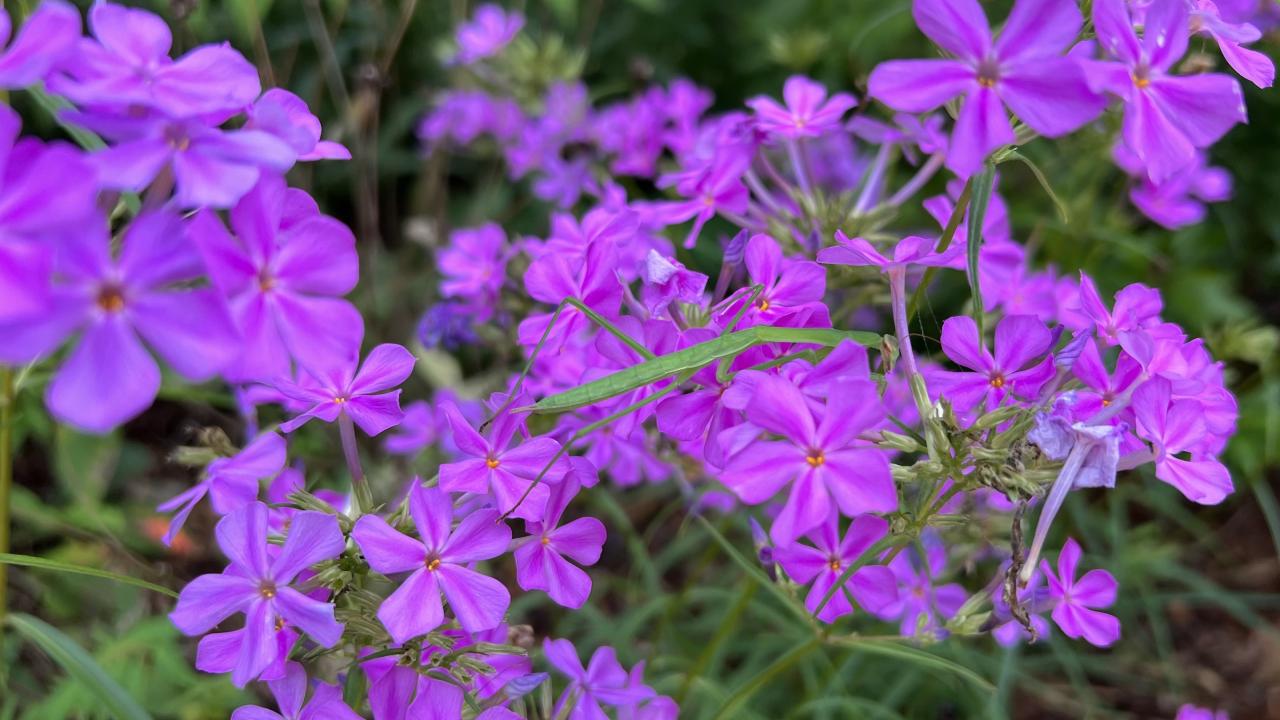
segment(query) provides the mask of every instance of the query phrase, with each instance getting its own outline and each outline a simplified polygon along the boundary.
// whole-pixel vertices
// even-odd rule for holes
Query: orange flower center
[[[1002,375],[998,374],[990,378],[990,383],[991,387],[999,389],[1005,385],[1005,379]]]
[[[812,467],[817,467],[822,466],[825,462],[825,458],[824,453],[820,450],[812,450],[805,458],[806,462]]]
[[[277,589],[274,583],[270,581],[263,581],[259,587],[259,595],[265,599],[271,599],[275,597],[277,593]]]
[[[426,564],[426,568],[430,571],[436,571],[441,565],[441,559],[437,557],[433,557],[428,560]]]
[[[491,457],[486,459],[486,466],[490,469],[496,469],[500,464],[500,460]]]
[[[101,289],[98,296],[97,301],[98,306],[103,310],[110,313],[122,311],[125,305],[125,300],[123,294],[119,288],[111,286],[106,286]]]
[[[841,570],[841,565],[839,559],[832,559],[829,564],[830,569],[837,572]]]
[[[769,310],[770,306],[770,302],[766,299],[762,298],[757,305],[758,309],[763,312]]]
[[[541,545],[549,545],[551,541],[550,537],[545,535],[540,538]]]

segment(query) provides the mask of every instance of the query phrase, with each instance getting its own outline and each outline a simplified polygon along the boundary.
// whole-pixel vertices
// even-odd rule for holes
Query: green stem
[[[0,554],[8,554],[10,547],[10,493],[13,475],[13,460],[12,456],[14,380],[12,368],[2,368],[0,372]],[[4,627],[4,621],[7,609],[7,590],[8,570],[6,564],[0,563],[0,628]],[[0,629],[0,668],[4,668],[3,630]]]

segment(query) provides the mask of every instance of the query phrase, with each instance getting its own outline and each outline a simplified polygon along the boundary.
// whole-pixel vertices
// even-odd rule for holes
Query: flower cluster
[[[1083,550],[1067,539],[1054,566],[1040,559],[1056,514],[1070,490],[1115,486],[1118,473],[1143,466],[1197,504],[1221,503],[1233,486],[1220,457],[1235,429],[1237,406],[1205,344],[1163,318],[1159,291],[1136,283],[1106,298],[1088,274],[1033,267],[1031,251],[1017,241],[997,185],[998,166],[1033,137],[1093,133],[1109,139],[1140,211],[1168,228],[1196,222],[1231,190],[1227,171],[1207,165],[1205,150],[1246,117],[1238,81],[1226,74],[1180,72],[1191,34],[1209,35],[1232,68],[1259,87],[1272,84],[1271,62],[1247,47],[1259,31],[1206,2],[1094,0],[1090,35],[1072,0],[1018,0],[996,37],[977,0],[914,0],[915,22],[946,58],[886,61],[871,74],[865,100],[796,75],[774,97],[751,98],[742,110],[710,115],[711,94],[683,78],[598,108],[572,76],[553,82],[531,101],[493,78],[524,28],[524,17],[485,4],[458,31],[450,69],[466,81],[440,95],[418,130],[428,152],[490,149],[554,211],[544,238],[511,237],[495,222],[451,231],[436,254],[439,300],[422,316],[420,346],[509,342],[528,366],[494,368],[502,384],[484,403],[444,390],[400,408],[416,355],[401,344],[367,345],[361,312],[346,298],[360,279],[356,237],[284,177],[294,163],[350,157],[295,94],[261,87],[255,67],[228,44],[201,46],[173,59],[170,30],[156,15],[99,0],[88,13],[88,37],[70,4],[46,0],[0,56],[0,87],[42,87],[68,104],[57,119],[93,141],[88,149],[21,137],[17,114],[0,111],[4,199],[0,208],[0,363],[50,367],[45,403],[55,419],[88,432],[105,433],[139,415],[174,381],[220,381],[235,393],[248,433],[242,449],[225,439],[191,454],[202,478],[160,509],[175,512],[166,543],[208,496],[227,569],[195,578],[182,591],[171,621],[198,641],[197,668],[268,686],[279,711],[244,706],[234,717],[513,717],[550,677],[535,670],[530,651],[565,679],[550,717],[672,718],[679,708],[603,646],[585,663],[569,639],[531,640],[531,629],[511,623],[512,585],[574,611],[588,602],[607,527],[570,509],[579,495],[649,482],[678,485],[690,512],[739,513],[768,528],[756,538],[762,564],[821,623],[888,622],[913,641],[989,632],[1006,644],[1047,634],[1046,612],[1066,636],[1105,646],[1119,639],[1115,579],[1103,568],[1077,575]],[[1031,545],[985,542],[999,569],[985,589],[966,588],[950,533],[969,515],[1016,523],[1031,502],[1041,505]],[[936,273],[964,273],[973,292],[971,312],[942,322],[940,357],[917,356],[911,329],[914,305]],[[289,458],[293,434],[323,432],[336,424],[352,492],[317,491]],[[428,455],[436,467],[384,497],[364,473],[356,427],[402,457]],[[940,227],[889,227],[915,206]],[[719,269],[700,273],[693,247],[719,255]],[[365,677],[368,692],[344,695],[333,683]]]

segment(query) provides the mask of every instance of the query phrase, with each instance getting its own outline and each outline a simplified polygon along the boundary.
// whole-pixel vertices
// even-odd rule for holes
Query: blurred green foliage
[[[580,612],[567,613],[536,593],[518,595],[510,614],[542,633],[574,638],[580,647],[613,644],[626,664],[645,659],[656,690],[679,698],[688,717],[712,717],[732,702],[734,717],[1170,717],[1183,701],[1229,708],[1239,718],[1275,713],[1280,675],[1280,512],[1276,501],[1280,422],[1280,301],[1273,289],[1280,286],[1280,95],[1245,86],[1251,122],[1234,130],[1210,155],[1235,176],[1235,200],[1211,208],[1205,223],[1172,234],[1145,221],[1126,203],[1126,183],[1097,134],[1032,143],[1023,150],[1046,174],[1068,213],[1064,222],[1027,167],[1012,162],[1000,168],[1016,234],[1040,262],[1070,273],[1086,267],[1106,294],[1134,281],[1161,287],[1169,318],[1205,340],[1226,366],[1241,407],[1240,430],[1228,453],[1238,491],[1221,507],[1197,508],[1148,473],[1133,473],[1113,491],[1075,493],[1054,535],[1080,537],[1088,564],[1107,567],[1119,578],[1125,638],[1106,651],[1055,638],[1006,651],[984,637],[956,639],[896,657],[859,644],[807,646],[784,602],[733,561],[707,528],[687,518],[673,486],[588,491],[586,511],[605,519],[611,533],[591,600]],[[407,341],[434,285],[429,248],[452,227],[497,218],[512,232],[544,233],[548,211],[479,156],[422,157],[412,127],[447,80],[439,62],[453,27],[470,9],[460,0],[173,0],[148,4],[174,22],[179,49],[228,37],[263,69],[264,79],[299,93],[323,119],[329,135],[355,150],[355,161],[300,167],[291,178],[358,231],[363,263],[358,299],[376,341]],[[777,94],[786,75],[800,71],[863,96],[867,74],[879,60],[932,53],[913,25],[907,0],[546,0],[520,3],[537,43],[513,47],[529,87],[581,70],[597,101],[623,97],[647,84],[684,76],[714,90],[717,110],[735,109],[755,93]],[[206,519],[192,521],[189,545],[172,555],[158,547],[151,507],[192,480],[164,457],[204,425],[235,426],[229,399],[212,388],[169,388],[156,409],[115,436],[89,439],[52,426],[39,407],[39,376],[22,378],[14,544],[17,551],[122,572],[172,586],[219,566]],[[48,619],[87,647],[105,670],[156,718],[222,718],[247,698],[226,681],[191,670],[192,645],[167,624],[164,597],[95,579],[15,569],[13,603]],[[0,718],[100,718],[94,699],[37,652],[11,641],[2,647],[10,672]],[[308,427],[296,448],[320,483],[341,478],[341,459],[324,431]],[[419,382],[436,385],[502,361],[471,349],[458,358],[432,356]],[[936,338],[939,319],[963,306],[968,290],[955,278],[942,282],[919,319],[923,335]],[[751,548],[745,518],[714,520],[715,528],[744,554]],[[49,136],[60,132],[29,97],[14,95],[31,129]],[[370,471],[374,482],[391,488],[410,468],[385,464]],[[992,568],[950,568],[975,591]],[[990,682],[992,692],[929,659],[954,662]],[[969,541],[1004,540],[1008,527],[974,527]]]

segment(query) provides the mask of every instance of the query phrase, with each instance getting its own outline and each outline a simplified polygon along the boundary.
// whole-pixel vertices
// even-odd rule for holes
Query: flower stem
[[[344,456],[352,478],[353,494],[356,516],[371,512],[373,505],[372,495],[360,462],[354,427],[352,421],[346,412],[341,412],[338,418],[338,423]]]
[[[917,193],[933,176],[942,165],[945,159],[944,155],[938,154],[930,157],[921,167],[914,176],[883,204],[889,207],[897,207],[901,205]]]
[[[10,548],[10,493],[13,476],[12,444],[13,440],[13,402],[15,391],[13,372],[11,368],[1,368],[0,373],[0,553],[8,553]],[[5,616],[7,611],[7,565],[0,562],[0,658],[4,657],[3,632]],[[0,661],[0,669],[5,664]],[[0,675],[6,674],[2,669]]]
[[[899,352],[905,369],[909,377],[917,375],[918,371],[910,339],[906,308],[905,285],[906,267],[895,267],[888,270],[891,298],[891,307],[895,330],[899,345]]]

